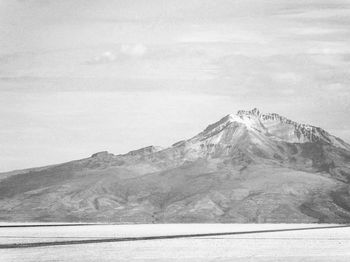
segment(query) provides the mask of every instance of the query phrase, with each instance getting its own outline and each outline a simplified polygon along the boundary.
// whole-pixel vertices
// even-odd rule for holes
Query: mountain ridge
[[[276,113],[262,113],[258,108],[254,108],[251,110],[239,110],[234,114],[229,114],[222,118],[220,120],[209,125],[201,132],[193,137],[189,139],[176,142],[169,147],[164,147],[153,145],[151,145],[132,150],[126,153],[116,154],[111,153],[107,151],[100,151],[92,154],[91,157],[121,156],[130,155],[136,155],[139,153],[145,154],[158,152],[159,151],[166,150],[175,146],[178,146],[183,144],[201,134],[208,131],[219,124],[227,125],[232,122],[237,122],[242,123],[247,125],[247,121],[244,121],[244,116],[253,117],[259,117],[264,120],[278,120],[282,123],[290,124],[298,128],[302,128],[302,131],[306,130],[307,131],[303,134],[307,137],[309,137],[310,141],[303,141],[300,143],[311,142],[317,142],[321,140],[320,138],[318,139],[314,136],[310,136],[311,132],[306,132],[310,130],[315,130],[319,131],[323,135],[330,136],[334,137],[337,141],[341,141],[340,146],[341,148],[345,148],[346,150],[350,150],[350,145],[341,139],[337,137],[333,136],[323,129],[319,127],[307,124],[300,123],[296,122]],[[50,164],[50,165],[34,167],[23,169],[17,169],[12,171],[0,172],[0,174],[5,174],[15,172],[29,171],[34,169],[38,169],[52,167],[58,164]],[[330,139],[324,139],[323,142],[331,143]],[[78,160],[71,160],[73,161],[63,162],[61,164],[67,163]],[[339,146],[339,143],[333,145],[335,146]],[[217,130],[218,133],[223,130]]]

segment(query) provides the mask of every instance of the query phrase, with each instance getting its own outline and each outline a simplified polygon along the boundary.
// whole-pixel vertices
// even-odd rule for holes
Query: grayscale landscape
[[[350,0],[48,0],[0,0],[0,262],[184,261],[319,262],[349,262],[350,181]]]

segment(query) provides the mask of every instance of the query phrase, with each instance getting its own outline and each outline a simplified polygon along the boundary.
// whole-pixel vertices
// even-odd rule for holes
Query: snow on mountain
[[[229,137],[234,140],[234,135],[241,135],[245,132],[253,133],[257,137],[261,137],[258,133],[267,137],[273,140],[294,143],[320,142],[348,150],[350,150],[350,146],[339,138],[333,136],[321,128],[310,125],[298,123],[275,113],[269,113],[265,114],[260,112],[257,108],[249,111],[240,110],[235,114],[230,114],[213,124],[208,126],[205,130],[192,140],[202,140],[210,137],[210,142],[215,144],[218,143],[228,129],[236,130]],[[230,141],[234,143],[235,141]]]
[[[321,142],[329,144],[345,149],[349,150],[350,146],[343,141],[339,138],[333,136],[321,128],[306,124],[298,123],[280,115],[275,113],[269,113],[265,114],[260,112],[256,107],[252,110],[248,111],[238,111],[237,116],[246,121],[255,123],[254,127],[259,129],[263,133],[265,130],[266,135],[269,135],[276,139],[280,139],[282,141],[294,143]]]

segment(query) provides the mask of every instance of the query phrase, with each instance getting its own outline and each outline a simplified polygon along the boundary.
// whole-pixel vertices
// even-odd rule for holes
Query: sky
[[[192,137],[209,125],[228,114],[257,107],[264,112],[275,112],[299,122],[319,126],[350,143],[350,0],[179,0],[175,1],[157,0],[59,0],[0,0],[0,172],[58,163],[87,157],[96,152],[105,150],[117,154],[150,145],[168,146],[180,140]]]

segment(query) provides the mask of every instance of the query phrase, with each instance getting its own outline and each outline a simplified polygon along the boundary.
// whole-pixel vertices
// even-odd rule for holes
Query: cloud
[[[96,64],[106,63],[113,62],[116,60],[116,56],[111,52],[109,51],[107,51],[93,58],[89,63]]]
[[[279,72],[275,74],[272,74],[272,77],[279,82],[285,82],[293,84],[297,84],[301,82],[303,80],[301,75],[298,74],[294,72]]]
[[[125,55],[134,56],[142,56],[147,52],[147,48],[145,45],[141,44],[123,44],[120,49],[120,52]]]
[[[325,86],[326,90],[333,92],[336,92],[347,91],[347,89],[345,85],[341,83],[332,83],[330,84]]]
[[[121,60],[129,58],[132,58],[141,57],[146,54],[147,50],[146,46],[142,44],[123,44],[119,46],[119,47],[112,51],[105,51],[95,57],[86,63],[91,64],[99,64],[112,63]]]

